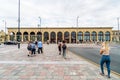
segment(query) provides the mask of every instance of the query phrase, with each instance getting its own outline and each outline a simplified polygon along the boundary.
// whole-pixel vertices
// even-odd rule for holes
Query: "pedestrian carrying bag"
[[[64,49],[66,49],[66,45],[65,44],[61,47]]]
[[[31,45],[28,45],[27,48],[29,50],[31,50]]]

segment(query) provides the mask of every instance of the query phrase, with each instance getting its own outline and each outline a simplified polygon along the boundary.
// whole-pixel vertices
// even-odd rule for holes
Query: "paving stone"
[[[0,47],[0,80],[105,80],[109,79],[104,76],[99,75],[99,67],[96,66],[91,63],[90,63],[75,55],[71,52],[67,51],[67,59],[65,59],[61,56],[63,55],[59,55],[58,52],[57,44],[52,44],[48,45],[44,44],[44,53],[42,54],[36,54],[36,56],[30,57],[27,56],[28,51],[27,50],[27,44],[21,44],[21,48],[19,49],[17,49],[17,46],[3,46],[2,50]],[[111,74],[111,79],[109,80],[119,80],[120,78],[112,73]],[[79,47],[86,46],[86,44],[79,45],[73,44],[67,44],[68,48],[70,46],[75,47],[75,46]],[[89,47],[88,44],[87,47]]]

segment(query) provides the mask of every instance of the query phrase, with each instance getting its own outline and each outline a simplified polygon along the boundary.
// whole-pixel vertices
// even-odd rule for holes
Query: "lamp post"
[[[118,26],[118,41],[120,41],[119,36],[120,33],[119,28],[119,17],[117,18]]]
[[[7,21],[3,20],[5,28],[5,40],[3,41],[6,41],[6,22]]]
[[[38,17],[40,22],[38,25],[38,26],[40,29],[40,33],[42,33],[41,30],[41,17]],[[40,39],[41,41],[41,36],[43,35],[40,35]]]
[[[79,16],[77,16],[76,22],[77,34],[77,44],[78,42],[78,22]]]
[[[18,2],[18,49],[20,49],[20,0]]]
[[[40,33],[41,31],[41,17],[38,17],[40,21],[39,28],[40,26]]]

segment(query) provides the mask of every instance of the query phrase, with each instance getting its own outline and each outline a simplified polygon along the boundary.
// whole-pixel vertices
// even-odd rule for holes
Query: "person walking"
[[[106,64],[108,74],[107,77],[110,78],[110,61],[111,63],[110,54],[110,49],[107,42],[103,42],[102,44],[102,48],[100,50],[100,55],[102,55],[100,62],[101,73],[100,73],[103,77],[104,75],[104,66],[103,66],[105,62]]]
[[[66,51],[67,47],[65,43],[65,42],[64,40],[62,45],[63,55],[64,59],[66,59]]]
[[[62,46],[62,42],[60,42],[62,41],[58,42],[58,45],[59,55],[61,55]]]
[[[36,51],[36,47],[34,42],[32,42],[31,44],[32,56],[34,54],[35,56]]]
[[[38,54],[40,54],[40,50],[42,54],[43,52],[43,45],[41,41],[39,41],[38,44]]]
[[[27,56],[30,56],[32,53],[31,46],[31,42],[29,40],[27,48],[29,52]]]

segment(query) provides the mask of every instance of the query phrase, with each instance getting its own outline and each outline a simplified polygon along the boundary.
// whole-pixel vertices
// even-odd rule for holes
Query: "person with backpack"
[[[27,48],[29,52],[27,56],[30,56],[32,53],[31,46],[31,42],[29,40]]]
[[[36,52],[36,48],[35,43],[32,42],[31,45],[32,56],[34,53],[34,56]]]
[[[63,56],[65,60],[66,58],[66,51],[67,47],[65,43],[65,41],[63,41],[62,49],[63,51]]]

